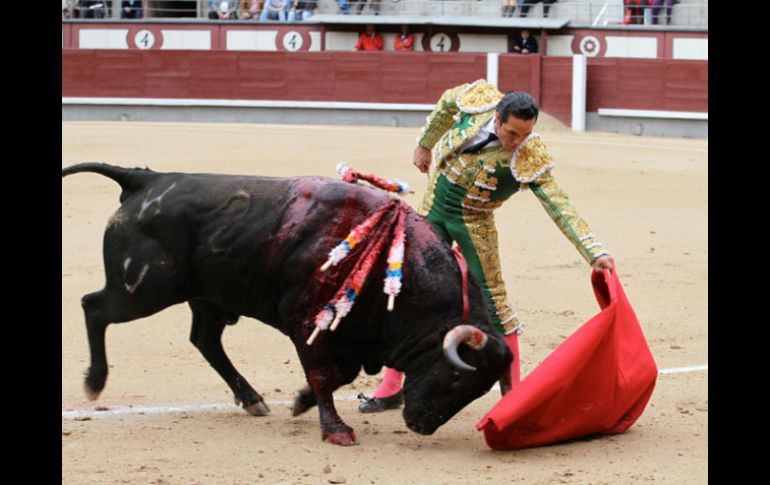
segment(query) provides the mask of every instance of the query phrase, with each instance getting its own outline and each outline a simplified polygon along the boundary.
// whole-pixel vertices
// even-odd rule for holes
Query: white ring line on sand
[[[209,410],[222,411],[236,411],[235,404],[218,403],[216,404],[196,404],[165,406],[117,406],[101,411],[92,409],[74,410],[62,410],[62,418],[71,420],[86,417],[93,418],[112,417],[126,415],[145,415],[152,414],[157,415],[192,412]],[[660,369],[658,375],[665,375],[703,371],[708,371],[708,365],[697,365],[694,366]],[[267,404],[273,406],[283,405],[288,406],[293,405],[293,400],[267,400]],[[353,401],[358,400],[357,395],[348,394],[344,395],[334,396],[334,400]],[[491,389],[499,389],[498,383]]]
[[[704,371],[708,370],[708,364],[704,365],[699,365],[693,366],[672,368],[664,369],[660,369],[659,372],[660,375],[666,375],[680,373],[687,373],[691,372]]]

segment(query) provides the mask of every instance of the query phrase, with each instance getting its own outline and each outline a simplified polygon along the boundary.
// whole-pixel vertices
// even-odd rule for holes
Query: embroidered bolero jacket
[[[492,212],[517,191],[529,189],[536,195],[550,217],[586,260],[591,263],[598,257],[609,253],[595,237],[588,225],[576,211],[566,194],[557,184],[551,173],[554,163],[539,135],[532,133],[513,153],[500,146],[483,149],[477,153],[460,154],[459,149],[463,144],[477,136],[485,124],[495,116],[496,106],[503,95],[492,85],[482,79],[473,83],[461,85],[445,92],[428,118],[417,141],[419,145],[432,151],[432,170],[441,172],[450,182],[467,190],[461,205],[464,211],[479,212]]]

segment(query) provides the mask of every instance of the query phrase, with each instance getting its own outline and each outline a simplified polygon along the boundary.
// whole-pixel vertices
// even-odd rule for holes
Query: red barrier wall
[[[486,76],[486,54],[435,54],[431,53],[335,52],[300,53],[274,52],[91,50],[62,50],[62,97],[120,97],[297,100],[402,103],[431,103],[437,101],[446,88]]]
[[[544,111],[567,124],[571,124],[572,82],[572,57],[544,57],[542,65],[542,82],[541,106]]]
[[[512,91],[525,91],[530,93],[540,105],[541,109],[565,123],[571,123],[571,93],[572,59],[568,57],[548,57],[540,55],[531,55],[527,56],[511,54],[499,56],[499,87],[503,92]]]
[[[541,55],[501,55],[499,59],[498,68],[498,85],[501,91],[505,92],[510,91],[524,91],[529,92],[540,104],[541,100]]]
[[[62,97],[112,97],[336,101],[396,103],[435,103],[447,88],[486,77],[486,55],[471,53],[314,52],[110,50],[62,49]],[[708,112],[708,61],[689,61],[665,59],[625,59],[591,58],[588,62],[587,112],[595,112],[599,108],[613,108]],[[571,121],[572,57],[503,55],[499,59],[499,85],[502,91],[524,90],[533,94],[545,111],[568,125]]]
[[[619,59],[596,58],[588,60],[587,74],[588,78],[586,111],[594,112],[601,108],[636,109],[704,112],[708,112],[708,62],[664,59]]]
[[[72,44],[72,25],[68,23],[62,23],[62,49],[70,48]]]

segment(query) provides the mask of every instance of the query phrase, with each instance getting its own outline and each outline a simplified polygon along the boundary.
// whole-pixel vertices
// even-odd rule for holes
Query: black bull
[[[362,368],[373,375],[385,365],[405,372],[403,417],[409,429],[429,435],[472,401],[485,394],[510,365],[513,356],[502,338],[491,328],[486,303],[479,285],[471,275],[468,282],[469,316],[467,323],[486,333],[486,345],[476,350],[454,342],[455,355],[475,368],[459,367],[442,353],[445,335],[462,321],[463,296],[461,271],[448,245],[441,240],[424,219],[410,210],[407,222],[402,290],[391,313],[386,308],[387,297],[382,291],[386,252],[381,256],[353,308],[335,332],[323,331],[312,345],[306,345],[315,313],[330,299],[353,264],[345,260],[323,273],[319,269],[330,251],[356,225],[389,200],[389,196],[380,190],[323,178],[278,178],[153,172],[147,169],[129,169],[91,162],[62,169],[62,177],[79,172],[94,172],[110,178],[122,186],[121,205],[108,223],[104,237],[105,288],[82,297],[91,358],[84,386],[88,397],[95,400],[104,387],[108,371],[105,350],[106,326],[146,317],[177,303],[187,302],[192,310],[191,341],[231,388],[236,399],[250,414],[261,415],[270,412],[264,400],[233,366],[222,347],[221,336],[226,325],[234,324],[241,315],[255,318],[280,330],[294,342],[309,385],[300,391],[292,407],[295,416],[318,404],[323,439],[336,444],[356,444],[355,433],[337,414],[331,393],[354,380]]]

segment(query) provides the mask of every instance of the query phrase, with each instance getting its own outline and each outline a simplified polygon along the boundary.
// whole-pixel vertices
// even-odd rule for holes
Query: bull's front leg
[[[293,415],[299,415],[314,404],[318,405],[322,435],[322,440],[338,445],[347,446],[358,444],[354,430],[342,421],[338,414],[334,405],[333,392],[339,387],[353,380],[344,378],[337,372],[334,364],[326,349],[323,334],[311,347],[304,343],[310,333],[306,331],[307,335],[301,335],[300,338],[293,339],[308,382],[315,399],[311,399],[307,392],[300,391],[300,410],[296,400]]]
[[[345,446],[356,445],[358,442],[353,428],[344,423],[338,414],[334,405],[333,392],[339,386],[335,383],[333,366],[324,366],[306,370],[306,374],[311,387],[315,395],[319,411],[322,434],[322,440],[333,444]]]
[[[307,385],[300,390],[295,398],[292,409],[292,416],[296,417],[302,414],[317,405],[316,395],[311,385]],[[335,390],[342,386],[352,383],[360,372],[360,366],[351,365],[353,366],[343,367],[335,366],[334,378],[335,380]]]

